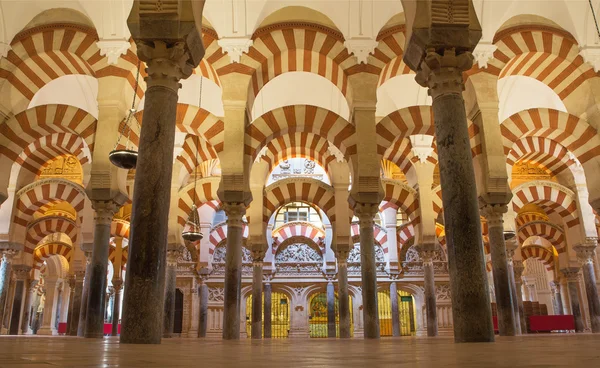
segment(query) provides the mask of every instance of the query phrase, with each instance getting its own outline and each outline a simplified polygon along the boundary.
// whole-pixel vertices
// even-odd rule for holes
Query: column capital
[[[176,93],[181,87],[180,80],[189,77],[193,71],[193,67],[187,64],[188,58],[184,42],[177,42],[171,45],[159,40],[152,41],[137,41],[137,53],[140,60],[146,62],[147,66],[146,70],[147,74],[145,78],[148,88],[156,86],[160,86],[170,89]]]
[[[167,252],[167,266],[170,267],[177,267],[177,261],[179,254],[179,250],[173,249],[168,249]]]
[[[454,48],[448,48],[443,50],[443,56],[433,49],[429,49],[420,65],[420,69],[417,73],[415,80],[421,85],[429,88],[428,93],[434,99],[444,95],[451,94],[461,95],[464,89],[464,85],[462,73],[472,68],[474,58],[471,52],[464,52],[457,55]]]
[[[13,258],[18,254],[18,251],[17,251],[13,249],[5,249],[1,251],[2,253],[2,261],[8,263],[8,264],[12,263]]]
[[[92,200],[92,206],[95,211],[95,220],[97,224],[110,225],[115,214],[121,206],[115,202],[111,200]]]
[[[25,265],[17,265],[13,266],[13,271],[17,280],[26,280],[29,278],[32,267]]]
[[[379,209],[379,204],[363,203],[356,203],[354,207],[354,214],[358,217],[360,226],[372,226],[374,221],[374,216],[378,213]]]
[[[568,267],[570,268],[561,269],[561,271],[569,283],[570,282],[578,282],[579,280],[579,272],[580,268],[578,267]]]
[[[335,250],[335,253],[338,263],[347,263],[348,258],[350,253],[350,249],[345,248],[347,247],[340,248],[342,247],[337,247],[339,248]]]
[[[76,281],[76,277],[75,274],[69,274],[67,280],[69,286],[72,291],[74,290],[75,285]]]
[[[434,258],[436,254],[436,244],[434,243],[421,243],[423,244],[418,244],[414,246],[416,251],[418,252],[420,258],[424,265],[425,264],[432,264]]]
[[[85,275],[85,271],[83,270],[81,271],[75,271],[76,281],[79,282],[83,282]]]
[[[85,250],[84,255],[86,259],[86,265],[87,265],[91,264],[92,258],[92,251],[90,250],[91,251],[86,251]]]
[[[271,273],[267,274],[263,274],[263,282],[266,284],[270,284],[272,279],[273,279],[274,275]]]
[[[246,206],[244,203],[234,202],[225,202],[221,205],[223,209],[227,215],[227,227],[243,227],[243,217],[246,213]]]
[[[252,250],[253,264],[253,266],[262,266],[264,258],[266,253],[265,250],[261,249],[254,249],[256,250]]]
[[[123,280],[121,279],[113,279],[112,282],[113,288],[116,294],[117,292],[117,294],[122,290],[123,284]]]
[[[513,260],[513,268],[515,280],[515,282],[522,282],[521,280],[524,269],[524,266],[523,261],[519,260]]]
[[[551,288],[552,293],[555,294],[560,294],[560,282],[555,280],[549,283]]]
[[[582,265],[589,264],[593,263],[593,259],[595,255],[595,250],[597,246],[597,238],[593,238],[589,237],[591,238],[586,238],[586,242],[581,244],[576,245],[572,248],[575,250],[578,260]]]
[[[389,279],[393,281],[391,282],[395,282],[399,280],[400,278],[400,273],[398,272],[389,272],[388,275]]]
[[[480,207],[480,211],[481,215],[485,217],[487,221],[489,227],[499,227],[503,226],[503,216],[508,210],[508,206],[505,204],[485,204]]]

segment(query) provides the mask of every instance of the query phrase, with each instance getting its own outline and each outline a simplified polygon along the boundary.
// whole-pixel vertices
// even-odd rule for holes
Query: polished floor
[[[69,337],[0,337],[0,368],[105,367],[235,367],[242,368],[263,367],[430,367],[600,367],[600,336],[588,334],[570,335],[542,335],[507,338],[498,338],[494,344],[454,344],[452,338],[387,338],[376,341],[358,339],[346,340],[307,339],[269,340],[258,341],[246,340],[227,342],[215,340],[179,339],[164,339],[162,345],[120,345],[117,339],[91,340]]]

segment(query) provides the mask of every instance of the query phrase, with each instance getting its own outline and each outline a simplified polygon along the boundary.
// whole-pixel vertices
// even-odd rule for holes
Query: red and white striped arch
[[[381,31],[377,37],[378,45],[375,49],[373,55],[369,57],[369,66],[373,66],[374,71],[378,71],[379,77],[378,87],[394,77],[400,75],[413,73],[402,60],[404,52],[403,48],[406,42],[405,25],[399,25]]]
[[[73,244],[77,242],[78,228],[74,221],[65,217],[59,216],[50,216],[48,217],[43,217],[32,222],[28,226],[24,246],[24,251],[27,253],[32,254],[37,245],[41,241],[47,236],[56,233],[63,233],[68,236]]]
[[[217,153],[223,151],[224,129],[224,123],[222,119],[205,110],[197,107],[181,103],[177,105],[176,120],[176,124],[178,131],[199,136],[213,148]],[[139,143],[139,137],[138,132],[134,129],[131,136],[131,141],[136,147]],[[142,123],[144,110],[136,112],[135,117],[140,124]]]
[[[214,81],[219,86],[221,86],[218,76],[225,74],[225,69],[229,68],[232,65],[229,59],[218,44],[218,34],[212,29],[204,27],[202,29],[202,33],[203,44],[205,48],[205,54],[202,60],[205,62],[206,72],[201,69],[202,75]],[[202,67],[203,63],[199,65]],[[213,75],[214,72],[217,75]]]
[[[550,214],[555,212],[564,219],[567,228],[572,228],[580,224],[577,208],[576,198],[573,192],[561,185],[557,183],[546,181],[532,181],[520,185],[513,189],[513,210],[518,213],[523,206],[529,203],[534,203],[545,209],[546,213]]]
[[[551,171],[554,176],[560,174],[562,171],[577,163],[570,157],[568,150],[563,146],[555,141],[542,137],[528,136],[520,139],[513,144],[507,156],[507,164],[509,171],[514,164],[520,160],[525,160],[534,162]]]
[[[114,266],[117,258],[116,255],[117,255],[116,248],[112,243],[109,247],[109,253],[108,260],[112,263],[114,268]],[[128,247],[121,249],[121,268],[122,270],[126,268],[128,257]]]
[[[355,155],[357,151],[356,144],[355,127],[347,121],[333,112],[323,108],[309,105],[294,105],[282,107],[268,112],[255,120],[246,128],[245,143],[245,154],[251,156],[251,163],[258,156],[262,149],[271,142],[287,135],[298,133],[312,133],[325,139],[341,151],[345,158]]]
[[[334,191],[332,187],[318,180],[310,178],[288,178],[276,182],[266,187],[263,199],[263,221],[268,222],[273,213],[280,207],[288,203],[299,201],[310,203],[318,207],[322,210],[332,223],[336,221],[335,208],[335,198]]]
[[[316,134],[305,132],[298,132],[281,136],[268,142],[261,158],[268,163],[270,172],[279,162],[291,158],[306,158],[315,161],[325,169],[329,163],[336,158],[328,152],[329,142],[324,138]]]
[[[215,248],[221,244],[226,241],[227,235],[227,228],[228,228],[226,223],[221,223],[213,228],[210,233],[209,238],[209,242],[210,244],[209,249],[209,253],[211,256],[214,252]],[[243,234],[244,246],[246,243],[247,239],[249,235],[249,227],[245,222],[243,225]]]
[[[130,230],[130,222],[125,220],[119,219],[114,219],[111,223],[111,237],[119,237],[127,239],[129,238]]]
[[[518,214],[515,221],[518,228],[524,226],[526,223],[535,221],[539,221],[548,222],[549,218],[544,214],[536,212],[525,212]]]
[[[543,247],[535,245],[530,246],[522,247],[521,252],[522,257],[524,261],[530,258],[539,259],[546,267],[547,271],[554,271],[554,262],[555,258],[553,253],[549,250]]]
[[[501,123],[501,132],[503,137],[504,151],[507,156],[509,155],[514,143],[525,137],[531,136],[544,138],[558,143],[564,147],[576,157],[583,164],[592,159],[597,157],[600,150],[600,138],[594,128],[585,121],[573,115],[555,110],[542,108],[523,111],[513,115]]]
[[[18,192],[16,196],[17,197],[15,213],[13,220],[16,225],[23,228],[27,227],[33,216],[33,214],[46,204],[57,201],[64,201],[70,204],[78,214],[81,220],[81,212],[83,209],[86,196],[83,188],[67,180],[55,178],[56,179],[45,179],[37,181],[25,187]]]
[[[213,159],[218,159],[217,151],[207,142],[202,138],[194,135],[188,134],[184,141],[181,153],[176,157],[177,161],[181,162],[189,174],[191,174],[196,166],[196,152],[198,152],[198,164]]]
[[[276,255],[278,249],[292,243],[306,243],[310,245],[314,248],[320,250],[321,254],[325,254],[325,231],[307,222],[289,222],[272,231],[273,244],[272,242],[272,253]]]
[[[248,106],[252,107],[255,99],[259,92],[269,81],[282,74],[288,72],[300,71],[313,73],[324,77],[337,87],[348,100],[349,94],[348,69],[356,65],[356,59],[351,56],[344,44],[344,36],[337,31],[321,25],[307,23],[287,22],[267,26],[257,30],[253,36],[253,44],[241,60],[241,64],[247,66],[251,76],[250,89],[248,96]]]
[[[196,196],[196,207],[199,208],[205,204],[210,206],[217,210],[220,201],[217,195],[217,191],[221,178],[219,177],[198,178],[196,185],[193,182],[180,190],[179,195],[177,215],[178,216],[177,220],[180,225],[184,226],[188,218],[194,199],[194,192]]]
[[[396,233],[396,237],[398,246],[401,250],[407,244],[409,240],[414,238],[415,234],[415,230],[414,226],[411,221],[410,223],[403,224],[400,228]]]
[[[0,168],[9,172],[13,162],[24,162],[28,153],[33,152],[38,140],[40,147],[51,147],[51,150],[66,150],[74,148],[77,156],[81,156],[77,149],[78,145],[77,141],[65,140],[68,134],[82,138],[89,150],[84,153],[93,152],[97,120],[85,111],[72,106],[62,105],[43,105],[26,110],[11,118],[0,126]],[[43,146],[43,143],[50,144],[50,146]],[[80,141],[79,146],[84,145]]]
[[[411,219],[414,224],[418,224],[420,221],[420,216],[415,216],[419,206],[418,197],[417,193],[414,189],[399,181],[390,179],[383,178],[381,179],[384,190],[384,196],[382,204],[380,206],[380,212],[388,208],[394,208],[396,209],[401,208]]]
[[[497,75],[501,78],[513,75],[529,76],[536,79],[550,87],[561,99],[565,99],[585,81],[596,76],[592,66],[584,62],[583,58],[579,55],[580,49],[576,39],[566,31],[548,26],[529,25],[514,27],[501,31],[495,36],[494,43],[498,48],[494,53],[494,58],[488,62],[488,71]]]
[[[387,232],[380,225],[374,224],[373,228],[374,236],[374,240],[378,245],[382,247],[383,251],[387,254],[389,251],[387,241]],[[351,224],[351,237],[353,244],[360,243],[360,228],[359,224],[355,222]]]
[[[376,128],[377,136],[377,150],[379,154],[393,162],[392,158],[398,156],[402,146],[393,147],[393,143],[397,140],[407,138],[411,135],[418,134],[434,135],[433,113],[430,106],[411,106],[393,112],[384,118],[378,123]]]
[[[522,244],[530,237],[535,236],[541,237],[547,240],[552,244],[559,254],[564,252],[567,250],[566,245],[566,238],[564,232],[560,227],[545,221],[532,221],[518,228],[518,235],[519,243]]]
[[[441,186],[442,185],[435,186],[432,190],[434,194],[432,197],[432,201],[433,209],[437,216],[443,211],[442,191]]]
[[[67,244],[60,242],[53,242],[51,243],[47,243],[35,248],[33,252],[33,268],[39,270],[42,266],[44,261],[50,257],[55,255],[59,255],[64,257],[70,263],[73,252],[73,248]]]

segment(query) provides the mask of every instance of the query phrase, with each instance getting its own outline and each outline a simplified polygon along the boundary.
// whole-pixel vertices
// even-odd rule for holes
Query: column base
[[[291,332],[290,330],[288,337],[291,338],[309,338],[310,336],[309,332],[308,331],[298,330],[292,330]]]
[[[197,330],[189,330],[186,335],[189,338],[197,338],[198,336],[199,331]]]
[[[360,328],[362,329],[355,329],[353,333],[353,337],[356,338],[364,338],[364,329]]]
[[[37,335],[53,336],[57,336],[58,334],[58,332],[49,327],[42,327],[37,331]]]

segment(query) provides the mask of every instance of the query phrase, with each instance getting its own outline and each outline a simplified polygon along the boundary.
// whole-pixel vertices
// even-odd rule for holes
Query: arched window
[[[322,228],[323,224],[321,216],[316,208],[304,202],[292,202],[280,208],[275,217],[275,222],[274,224],[275,228],[290,222],[299,221],[308,222],[315,226]]]

